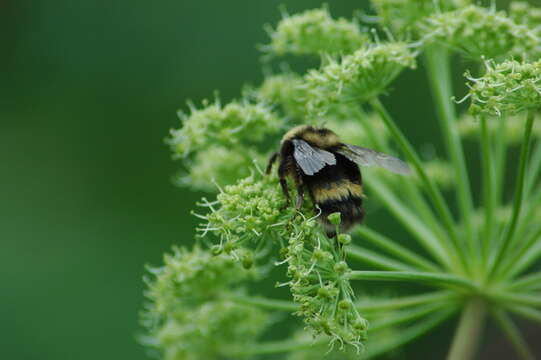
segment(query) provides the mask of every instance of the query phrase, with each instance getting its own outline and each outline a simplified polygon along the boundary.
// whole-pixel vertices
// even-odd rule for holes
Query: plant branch
[[[496,199],[495,204],[496,207],[503,202],[502,194],[503,194],[505,182],[505,168],[507,153],[507,145],[508,143],[506,131],[507,131],[507,120],[504,114],[499,119],[499,123],[498,132],[496,138],[499,140],[495,142],[494,158],[495,178],[495,185],[494,198]]]
[[[478,288],[476,284],[465,278],[454,275],[443,274],[437,273],[417,272],[380,271],[352,271],[347,274],[348,279],[352,280],[375,281],[406,281],[419,283],[429,285],[452,287],[457,287],[471,291],[476,291]]]
[[[485,216],[485,223],[482,242],[482,256],[484,267],[487,264],[490,245],[490,241],[492,237],[492,231],[494,224],[494,220],[495,200],[494,196],[495,192],[494,179],[495,175],[494,172],[492,154],[490,142],[490,136],[488,131],[487,120],[485,116],[480,117],[481,127],[481,150],[482,158],[483,180],[483,196]]]
[[[506,306],[507,310],[508,309],[512,312],[526,319],[535,321],[536,322],[541,323],[541,311],[532,308],[528,306],[524,306],[512,305],[510,306]]]
[[[511,277],[521,272],[541,257],[541,242],[539,241],[541,238],[541,226],[526,239],[525,244],[519,249],[517,253],[512,255],[507,262],[505,267],[502,271],[502,276]]]
[[[456,304],[452,304],[448,302],[439,302],[435,303],[431,303],[419,306],[415,308],[402,311],[383,318],[378,321],[373,322],[370,327],[370,331],[377,331],[389,327],[395,326],[415,320],[433,313],[443,308],[447,308],[452,307],[456,308]]]
[[[395,216],[419,242],[439,263],[450,268],[449,257],[449,251],[444,248],[441,243],[437,241],[437,235],[423,223],[423,221],[416,216],[414,212],[410,211],[404,204],[375,177],[369,176],[365,176],[367,184],[371,193],[375,194],[388,208]]]
[[[469,360],[473,359],[478,348],[480,337],[485,320],[486,311],[484,302],[482,300],[474,298],[467,303],[463,311],[448,355],[447,360]]]
[[[541,271],[537,272],[520,278],[512,283],[509,288],[512,290],[517,289],[537,290],[541,290]]]
[[[371,105],[380,116],[404,153],[415,169],[427,189],[428,193],[434,204],[436,209],[441,217],[448,233],[452,241],[451,242],[455,248],[456,252],[451,251],[452,254],[461,254],[459,242],[455,227],[455,224],[450,211],[441,193],[432,180],[428,176],[419,157],[412,146],[395,123],[392,118],[381,103],[377,97],[370,101]],[[463,256],[459,256],[463,266],[466,266],[465,261]]]
[[[437,45],[433,45],[426,48],[424,52],[427,66],[427,75],[432,89],[440,123],[445,142],[451,161],[456,172],[458,202],[467,234],[467,243],[473,245],[473,204],[466,163],[459,134],[456,124],[456,111],[451,99],[453,95],[451,73],[450,58],[447,50],[441,46]],[[473,255],[473,248],[470,249]]]
[[[457,298],[455,294],[445,291],[439,291],[425,294],[401,297],[394,299],[385,299],[374,301],[373,300],[367,301],[360,301],[358,307],[360,311],[365,312],[388,311],[413,306],[438,302],[451,301]]]
[[[525,340],[522,336],[519,330],[514,323],[508,314],[504,310],[497,310],[493,311],[493,315],[497,323],[501,329],[515,349],[520,358],[524,360],[533,360],[535,359]]]
[[[347,246],[346,252],[349,258],[372,266],[379,269],[395,271],[405,271],[416,270],[416,268],[372,251],[362,247],[354,245]]]
[[[513,241],[513,237],[515,233],[517,223],[521,212],[523,200],[524,181],[526,166],[528,161],[533,123],[535,116],[535,112],[529,109],[527,117],[523,142],[520,156],[519,167],[516,183],[516,188],[515,192],[512,217],[511,222],[506,232],[502,246],[497,251],[495,259],[492,266],[491,275],[493,275],[500,265],[503,256],[506,252],[509,246]]]
[[[519,293],[515,292],[511,293],[508,292],[504,293],[499,292],[495,293],[492,293],[491,296],[494,299],[500,302],[501,305],[512,304],[525,305],[532,306],[537,308],[541,308],[541,293],[536,293],[532,292],[526,293]]]
[[[233,346],[228,349],[224,349],[229,358],[238,358],[250,356],[270,354],[276,354],[296,351],[309,348],[318,345],[322,345],[329,340],[321,339],[317,341],[309,340],[310,341],[302,340],[282,340],[251,344],[240,347],[241,346]]]
[[[359,236],[391,254],[421,269],[436,272],[440,270],[436,265],[397,243],[373,230],[365,226],[361,226],[356,228],[355,233],[359,235]]]
[[[299,305],[291,301],[272,299],[261,297],[253,296],[235,295],[231,295],[230,299],[241,304],[252,305],[260,307],[264,309],[273,310],[277,310],[289,312],[293,312],[299,310]]]
[[[387,337],[391,340],[383,343],[377,343],[367,349],[363,354],[363,358],[367,359],[375,357],[385,353],[395,348],[397,348],[412,341],[428,332],[449,318],[455,311],[455,309],[452,308],[446,309],[436,313],[425,320],[411,327],[400,331],[400,336]]]
[[[527,173],[525,183],[525,189],[524,193],[528,196],[532,191],[537,180],[540,174],[541,168],[541,141],[538,141],[533,152]]]

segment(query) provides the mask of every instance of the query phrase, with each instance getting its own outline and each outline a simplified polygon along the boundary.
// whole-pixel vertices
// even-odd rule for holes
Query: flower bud
[[[336,212],[331,214],[327,217],[330,223],[336,226],[340,225],[341,221],[341,214],[340,212]]]
[[[268,32],[271,37],[271,43],[262,49],[272,52],[277,55],[291,54],[298,55],[320,55],[321,53],[340,54],[349,53],[366,44],[369,40],[368,34],[361,32],[357,24],[343,18],[333,19],[330,15],[327,8],[309,10],[302,13],[290,16],[286,15],[277,26],[276,30]]]
[[[351,236],[347,234],[338,234],[337,237],[338,242],[344,245],[346,245],[350,244],[352,240],[351,241]]]

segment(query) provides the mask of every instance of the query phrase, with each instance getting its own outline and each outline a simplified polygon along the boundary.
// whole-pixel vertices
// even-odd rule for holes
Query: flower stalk
[[[535,116],[534,110],[530,110],[528,111],[524,134],[524,138],[521,150],[516,184],[516,188],[513,203],[513,210],[510,224],[506,232],[501,246],[497,252],[495,259],[492,265],[492,274],[499,268],[503,255],[507,250],[513,241],[518,221],[521,213],[523,202],[523,195],[525,174],[530,150],[532,129]]]
[[[479,340],[486,317],[486,306],[482,300],[474,298],[467,303],[460,318],[447,359],[448,360],[469,360],[474,359],[479,345]]]

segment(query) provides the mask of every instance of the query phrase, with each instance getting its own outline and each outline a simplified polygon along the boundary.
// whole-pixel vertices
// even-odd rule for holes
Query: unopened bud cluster
[[[291,54],[296,55],[344,54],[350,53],[366,44],[369,40],[368,35],[360,30],[358,24],[343,18],[333,19],[326,8],[309,10],[302,13],[290,16],[286,15],[278,25],[276,29],[268,32],[271,38],[271,44],[263,48],[277,55]]]
[[[469,95],[471,101],[470,112],[474,115],[486,115],[499,116],[504,113],[511,115],[530,109],[536,109],[541,107],[541,61],[530,63],[514,61],[506,61],[502,63],[496,64],[490,62],[486,62],[486,72],[481,78],[474,78],[468,75],[467,76],[470,88]]]

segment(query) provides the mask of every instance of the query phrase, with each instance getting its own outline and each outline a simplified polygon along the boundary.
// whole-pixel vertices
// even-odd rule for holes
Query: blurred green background
[[[220,1],[215,0],[109,1],[40,1],[4,0],[0,3],[0,253],[0,358],[9,359],[147,359],[145,351],[135,340],[138,331],[137,314],[142,304],[144,263],[159,264],[162,254],[173,244],[191,243],[196,220],[188,214],[199,195],[173,186],[169,180],[180,164],[171,161],[169,151],[162,141],[170,128],[179,126],[175,111],[189,98],[198,103],[218,88],[223,99],[228,100],[238,95],[244,82],[258,83],[262,78],[260,56],[255,45],[267,42],[262,24],[276,22],[280,16],[278,6],[284,3],[290,12],[321,6],[322,2],[314,0]],[[392,111],[403,121],[402,126],[415,144],[427,143],[438,129],[431,108],[411,104],[430,104],[426,80],[418,73],[408,72],[401,76],[392,93]],[[446,349],[449,333],[444,329],[419,343],[427,359],[438,358]],[[351,16],[353,11],[367,2],[332,1],[330,8],[334,15]]]

